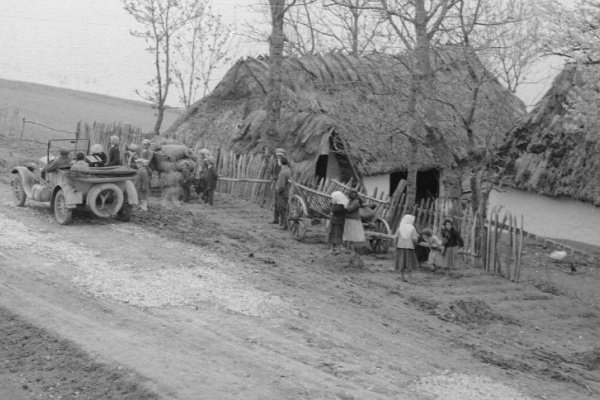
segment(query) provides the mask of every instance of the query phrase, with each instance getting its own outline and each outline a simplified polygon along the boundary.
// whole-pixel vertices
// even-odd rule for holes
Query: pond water
[[[504,192],[492,191],[490,195],[490,206],[502,207],[502,211],[508,211],[520,217],[521,213],[524,217],[524,230],[549,238],[568,239],[600,246],[600,209],[590,204],[564,198],[554,198],[514,189],[509,189]]]

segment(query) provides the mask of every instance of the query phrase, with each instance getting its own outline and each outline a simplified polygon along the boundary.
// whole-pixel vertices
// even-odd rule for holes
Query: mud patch
[[[96,362],[70,341],[59,339],[48,332],[28,323],[6,309],[0,306],[0,361],[0,374],[18,381],[21,388],[28,396],[34,397],[93,400],[99,399],[146,400],[159,400],[158,396],[143,386],[141,377],[121,367]]]
[[[573,355],[574,361],[584,366],[588,370],[600,370],[600,348],[596,348],[587,352],[577,353]]]
[[[536,282],[533,286],[539,290],[545,293],[548,293],[553,295],[556,296],[564,295],[565,293],[559,288],[551,282],[547,281],[538,281],[540,282]]]
[[[435,300],[412,295],[408,299],[408,301],[417,308],[422,311],[429,312],[427,313],[437,314],[435,311],[441,303]]]
[[[469,298],[451,301],[441,312],[440,318],[447,321],[468,324],[476,324],[481,325],[489,323],[496,320],[503,320],[504,318],[498,314],[492,312],[488,304],[483,300],[475,298]]]
[[[474,298],[460,299],[452,301],[448,303],[443,303],[434,299],[413,295],[408,298],[409,303],[413,305],[418,309],[429,314],[434,315],[443,321],[471,325],[483,325],[500,320],[507,323],[517,324],[513,319],[493,312],[487,303],[480,299]]]
[[[365,270],[365,264],[361,257],[356,253],[346,252],[342,252],[339,254],[328,254],[323,257],[322,262],[325,267],[337,269],[348,270],[361,271]]]

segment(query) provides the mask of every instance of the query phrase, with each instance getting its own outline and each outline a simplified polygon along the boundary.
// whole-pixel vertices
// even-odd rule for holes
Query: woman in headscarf
[[[356,243],[365,242],[364,230],[360,219],[359,210],[363,205],[357,191],[351,191],[349,194],[349,203],[346,208],[345,220],[343,234],[343,239],[347,244],[349,249],[353,251]]]
[[[336,254],[340,254],[340,247],[343,243],[343,237],[346,208],[348,206],[349,202],[348,198],[340,191],[336,191],[331,194],[332,200],[330,210],[330,228],[328,240],[330,244],[330,253]]]
[[[400,224],[396,233],[398,239],[396,248],[395,272],[400,271],[402,281],[406,282],[405,275],[405,270],[409,270],[409,274],[412,274],[412,269],[418,266],[418,261],[416,256],[415,249],[419,237],[416,229],[414,226],[415,216],[408,214],[402,217]]]

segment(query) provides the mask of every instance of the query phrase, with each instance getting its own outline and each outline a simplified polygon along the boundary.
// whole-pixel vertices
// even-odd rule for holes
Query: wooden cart
[[[302,240],[311,226],[316,225],[315,220],[324,219],[330,219],[329,214],[331,199],[331,192],[336,191],[341,191],[348,195],[352,188],[334,180],[329,184],[326,192],[315,190],[291,180],[292,188],[288,206],[288,224],[293,237],[298,240]],[[375,253],[382,254],[387,253],[392,241],[377,234],[391,235],[390,228],[386,220],[378,216],[383,207],[389,206],[389,202],[358,193],[364,204],[371,212],[369,217],[361,218],[366,238]]]

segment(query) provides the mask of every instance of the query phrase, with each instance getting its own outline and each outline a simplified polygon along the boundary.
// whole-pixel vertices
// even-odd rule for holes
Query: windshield
[[[48,160],[59,156],[58,151],[61,149],[65,149],[69,151],[69,157],[75,160],[77,153],[81,152],[85,155],[89,154],[90,143],[90,139],[55,139],[48,142],[48,147],[47,152]]]

